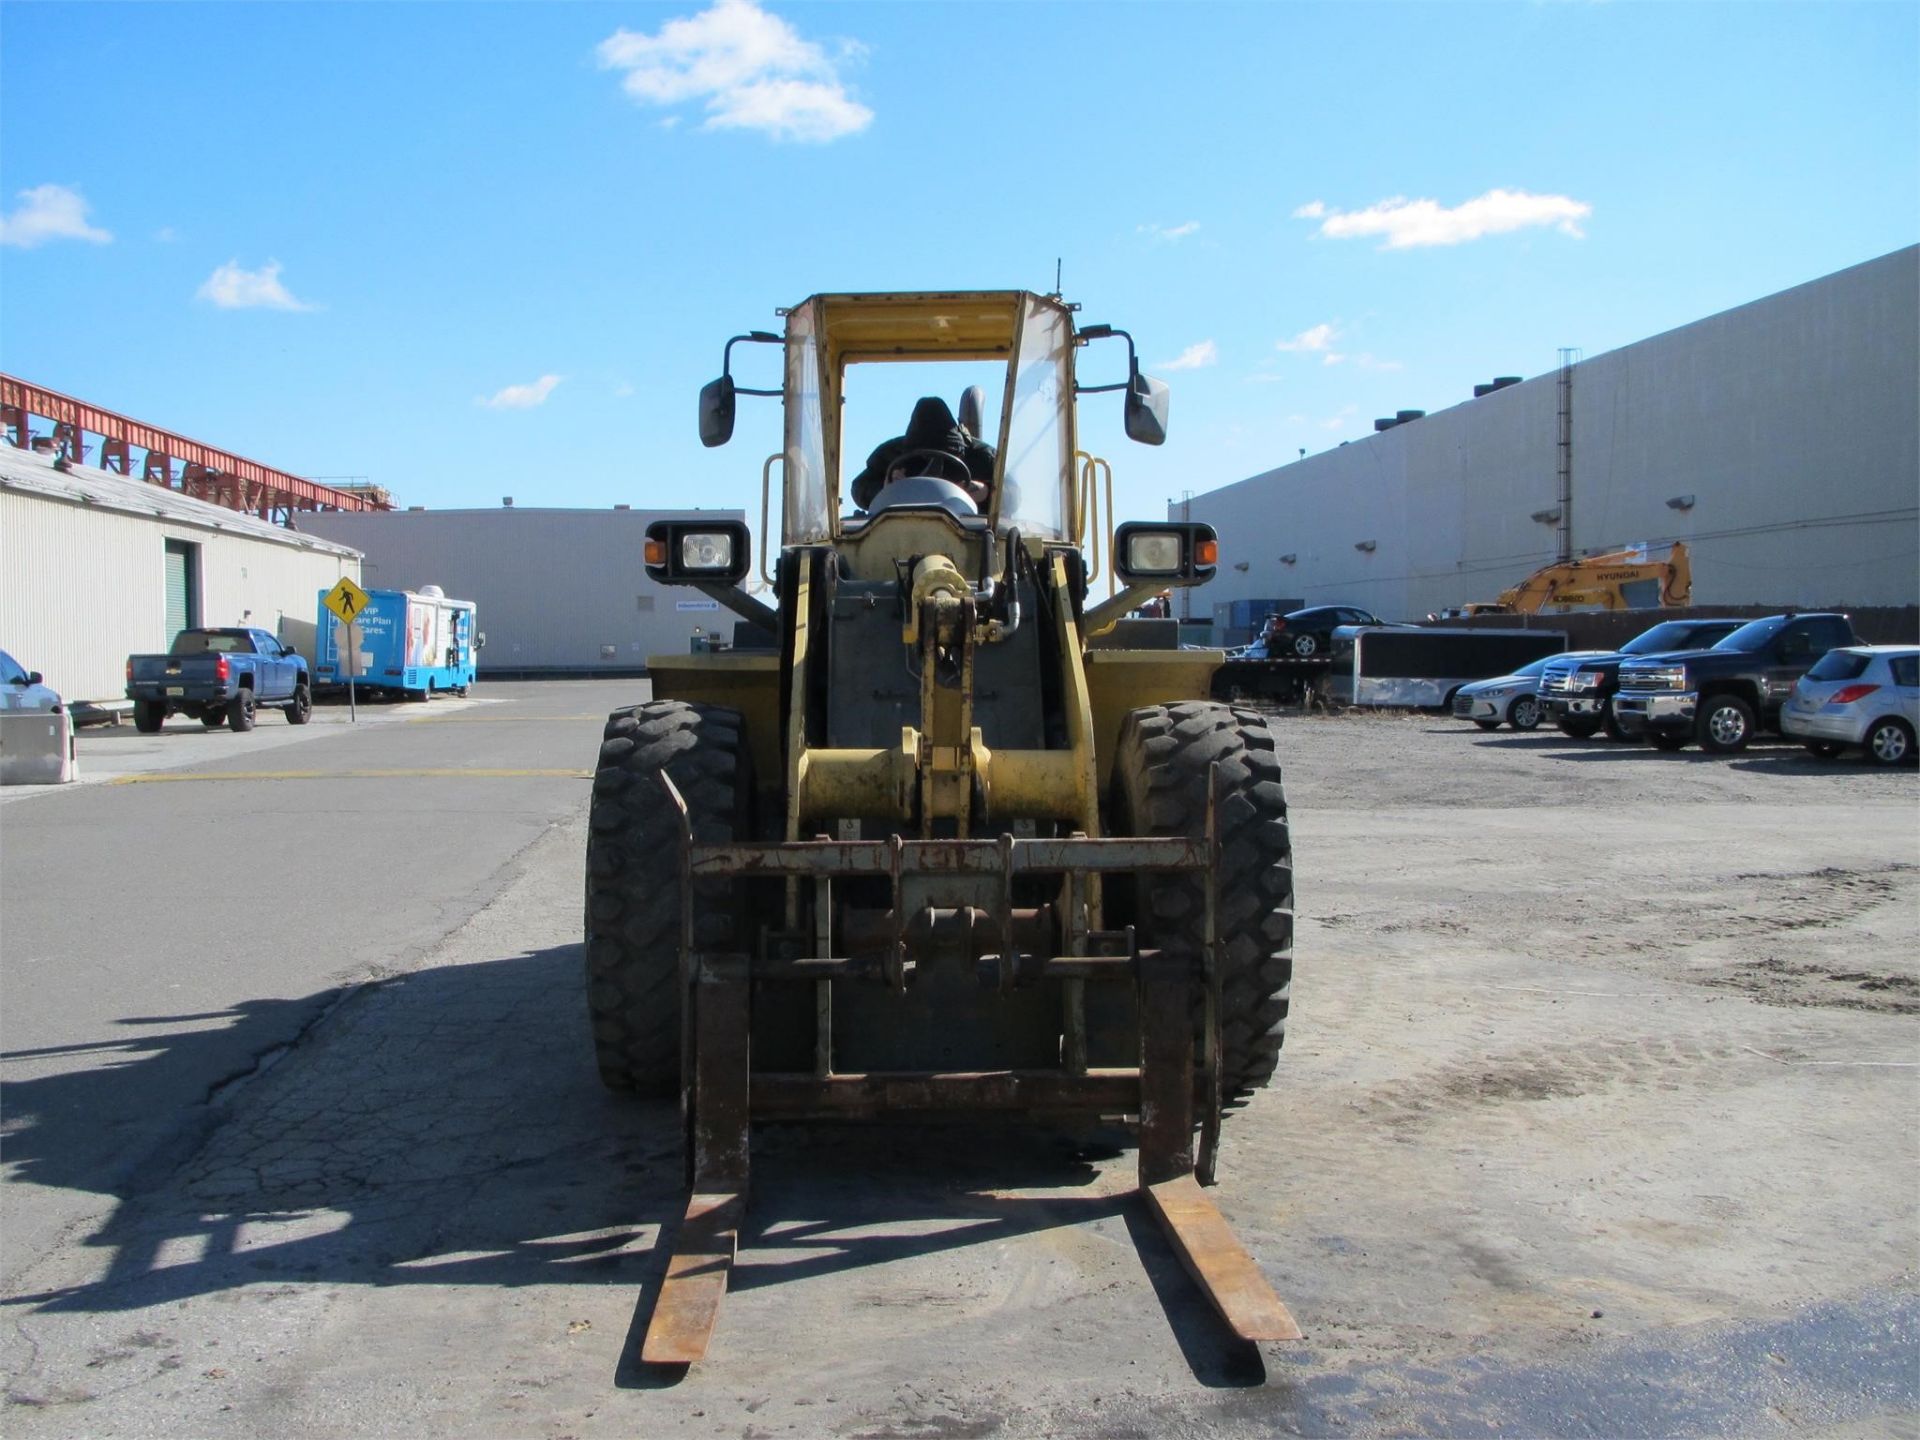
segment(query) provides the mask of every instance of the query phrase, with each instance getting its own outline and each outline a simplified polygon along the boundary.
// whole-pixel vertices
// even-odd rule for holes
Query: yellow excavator
[[[1691,571],[1686,545],[1676,540],[1664,561],[1649,560],[1645,546],[1613,551],[1542,567],[1492,601],[1465,604],[1460,610],[1465,616],[1684,608],[1691,604]]]

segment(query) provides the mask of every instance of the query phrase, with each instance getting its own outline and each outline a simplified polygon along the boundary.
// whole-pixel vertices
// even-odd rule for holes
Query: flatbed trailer
[[[1309,657],[1240,658],[1229,656],[1215,673],[1212,684],[1212,696],[1219,700],[1246,699],[1270,700],[1285,704],[1303,704],[1310,690],[1331,670],[1332,660],[1327,655]]]

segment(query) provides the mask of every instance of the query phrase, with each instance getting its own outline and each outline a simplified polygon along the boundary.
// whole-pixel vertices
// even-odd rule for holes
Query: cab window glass
[[[788,316],[786,354],[788,396],[784,457],[786,502],[782,542],[790,545],[829,538],[832,524],[828,498],[830,482],[822,392],[821,360],[815,304],[795,310]]]
[[[24,682],[26,672],[12,657],[4,652],[0,652],[0,682],[9,683]]]
[[[1890,668],[1895,684],[1905,687],[1913,687],[1920,683],[1920,656],[1911,655],[1893,657],[1890,661]]]
[[[1022,324],[1014,364],[1010,411],[1004,419],[1006,440],[1001,458],[1001,494],[998,501],[1001,520],[1016,525],[1023,534],[1059,538],[1066,534],[1066,494],[1071,472],[1070,396],[1066,391],[1064,377],[1072,339],[1069,315],[1052,303],[1031,298]]]

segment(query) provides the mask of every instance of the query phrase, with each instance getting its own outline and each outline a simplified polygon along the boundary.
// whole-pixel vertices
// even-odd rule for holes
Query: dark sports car
[[[1304,658],[1326,654],[1330,648],[1332,631],[1339,626],[1388,624],[1369,612],[1352,606],[1331,605],[1305,608],[1279,616],[1269,617],[1266,630],[1248,650],[1260,649],[1262,659],[1289,656]]]

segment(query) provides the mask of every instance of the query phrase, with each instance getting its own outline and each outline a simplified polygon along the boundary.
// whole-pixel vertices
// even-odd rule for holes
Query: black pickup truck
[[[1622,664],[1613,713],[1628,738],[1646,737],[1658,748],[1676,751],[1695,739],[1705,750],[1723,754],[1742,750],[1760,729],[1778,731],[1780,711],[1797,681],[1830,649],[1860,644],[1847,615],[1835,613],[1788,613],[1750,621],[1709,648],[1640,656]]]
[[[1712,646],[1745,623],[1729,618],[1690,618],[1661,622],[1637,636],[1616,652],[1550,661],[1540,673],[1538,700],[1544,715],[1569,737],[1585,739],[1604,729],[1610,739],[1625,739],[1613,712],[1613,698],[1618,689],[1621,663],[1639,656],[1669,653]]]
[[[177,634],[167,654],[134,654],[126,661],[127,695],[133,702],[135,726],[142,733],[158,733],[169,714],[178,713],[199,719],[209,730],[228,724],[235,732],[252,729],[259,706],[280,706],[292,725],[306,725],[312,710],[310,677],[305,659],[266,631],[237,627],[184,629]]]

